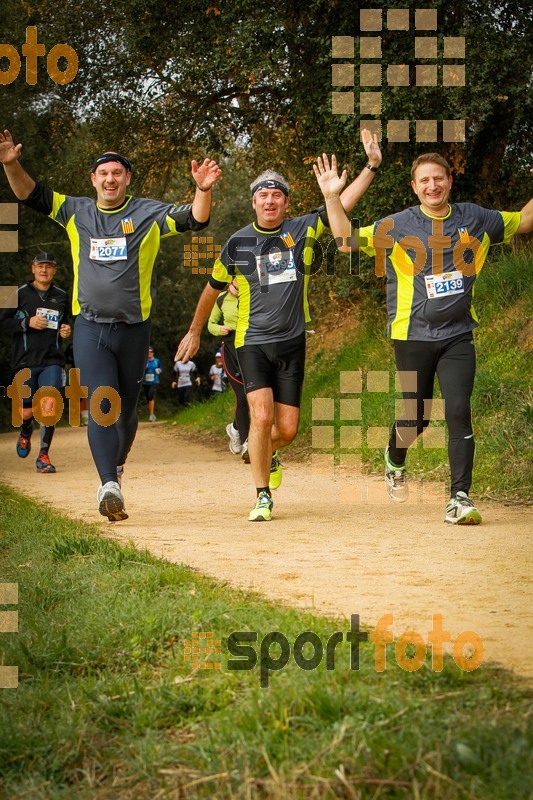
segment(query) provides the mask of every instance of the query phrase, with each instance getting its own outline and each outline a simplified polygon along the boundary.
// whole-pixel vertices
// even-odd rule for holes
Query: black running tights
[[[110,387],[116,390],[121,400],[120,415],[116,422],[108,426],[101,424],[89,414],[88,436],[91,452],[102,483],[117,480],[117,466],[124,463],[133,443],[138,425],[137,404],[142,385],[150,338],[151,324],[149,320],[138,324],[116,323],[99,323],[87,320],[79,314],[74,327],[74,356],[76,367],[80,369],[80,381],[82,386],[87,386],[90,400],[95,390],[101,387]],[[108,413],[111,404],[104,399],[99,406],[102,414]]]
[[[389,457],[392,462],[400,466],[404,464],[408,448],[429,424],[428,402],[433,398],[435,374],[438,379],[444,403],[444,413],[448,431],[448,454],[451,472],[451,496],[460,490],[468,493],[471,483],[475,447],[471,422],[470,400],[475,376],[476,359],[472,333],[445,340],[432,342],[420,341],[394,341],[396,365],[399,372],[407,419],[396,420],[392,426],[389,444]]]

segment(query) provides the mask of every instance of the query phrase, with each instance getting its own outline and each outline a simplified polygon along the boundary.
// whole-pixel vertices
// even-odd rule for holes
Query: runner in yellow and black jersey
[[[206,159],[201,163],[191,162],[191,173],[197,187],[193,203],[180,206],[127,195],[132,173],[131,163],[124,155],[111,151],[102,154],[95,159],[90,172],[91,183],[96,193],[96,201],[88,197],[73,197],[56,192],[33,180],[19,163],[22,145],[15,145],[7,129],[0,137],[0,159],[13,192],[19,200],[62,225],[70,239],[74,270],[73,311],[77,316],[74,331],[74,355],[82,386],[87,387],[89,399],[101,387],[112,390],[120,399],[120,413],[115,423],[104,425],[90,416],[88,430],[89,443],[101,483],[97,496],[100,513],[112,521],[127,519],[119,478],[135,437],[138,423],[136,409],[143,378],[150,339],[150,317],[154,293],[153,270],[161,239],[188,230],[200,230],[208,224],[211,205],[211,189],[221,173],[216,162]],[[101,408],[103,414],[109,413],[111,403],[105,398]]]
[[[262,174],[251,184],[252,200],[256,221],[230,237],[214,267],[212,276],[200,299],[189,331],[180,344],[175,359],[186,360],[195,354],[199,346],[200,333],[220,291],[236,276],[239,288],[239,309],[235,345],[250,411],[249,454],[257,495],[256,505],[249,515],[251,521],[270,520],[272,508],[271,490],[279,487],[281,481],[278,448],[290,444],[297,432],[305,363],[305,324],[310,319],[307,292],[314,243],[330,225],[335,236],[344,218],[342,207],[350,211],[371,183],[382,159],[377,140],[367,130],[362,133],[368,163],[356,180],[338,196],[346,181],[346,173],[339,178],[334,157],[330,168],[327,158],[319,159],[315,172],[327,206],[297,218],[285,218],[289,202],[289,184],[283,176],[270,170]]]
[[[406,418],[394,422],[385,456],[385,479],[391,499],[402,503],[408,496],[405,463],[408,448],[429,424],[428,406],[433,398],[435,376],[439,379],[449,436],[448,451],[451,473],[451,495],[446,510],[445,521],[453,524],[480,524],[481,516],[468,495],[472,481],[474,446],[470,404],[475,374],[475,353],[473,333],[479,322],[472,304],[474,285],[491,247],[511,240],[513,235],[533,231],[533,201],[529,201],[520,212],[500,212],[469,203],[449,204],[452,181],[450,166],[438,153],[426,153],[416,157],[411,169],[411,186],[421,204],[389,216],[359,231],[359,246],[368,254],[375,257],[377,274],[387,274],[388,333],[392,339],[405,402]],[[345,230],[349,232],[349,221],[345,217]]]

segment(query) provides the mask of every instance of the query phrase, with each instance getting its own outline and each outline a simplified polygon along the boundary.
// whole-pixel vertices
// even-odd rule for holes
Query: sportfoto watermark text
[[[304,631],[296,637],[292,645],[281,631],[271,631],[260,640],[259,654],[253,645],[258,642],[258,633],[254,631],[233,632],[227,639],[228,652],[232,657],[227,661],[228,671],[249,671],[259,665],[261,688],[268,688],[272,672],[281,671],[289,662],[291,654],[297,666],[302,670],[311,671],[317,668],[325,657],[326,670],[335,670],[336,648],[345,641],[350,644],[350,670],[360,670],[360,641],[368,641],[374,644],[374,667],[377,672],[383,672],[387,667],[387,645],[394,644],[394,654],[397,665],[406,671],[413,672],[421,668],[427,658],[427,645],[421,634],[414,630],[407,630],[395,640],[393,632],[390,628],[394,622],[393,613],[382,615],[373,631],[361,631],[358,613],[351,615],[350,630],[344,633],[340,631],[334,632],[328,639],[325,646],[319,636],[314,631]],[[484,647],[481,637],[473,631],[463,631],[452,640],[451,631],[443,629],[443,614],[433,614],[433,625],[426,639],[431,648],[431,667],[434,672],[442,672],[444,662],[444,645],[451,644],[453,660],[459,669],[469,672],[478,668],[483,661]]]

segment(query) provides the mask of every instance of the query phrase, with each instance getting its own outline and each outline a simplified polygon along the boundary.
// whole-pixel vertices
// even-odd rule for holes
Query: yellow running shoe
[[[261,491],[258,496],[254,507],[248,517],[249,521],[270,521],[272,517],[273,500],[266,491]]]
[[[278,489],[282,481],[282,469],[277,449],[273,454],[271,464],[269,480],[269,488],[272,490]]]

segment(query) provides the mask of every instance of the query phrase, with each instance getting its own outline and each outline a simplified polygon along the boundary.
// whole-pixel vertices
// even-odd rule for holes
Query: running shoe
[[[388,455],[389,449],[387,448],[385,452],[385,480],[389,496],[393,501],[400,502],[405,502],[408,498],[409,491],[407,481],[407,472],[405,466],[397,466],[391,463]]]
[[[248,449],[248,440],[246,440],[243,444],[241,450],[241,455],[242,459],[246,464],[250,464],[250,457]]]
[[[255,505],[248,517],[249,521],[270,521],[272,517],[273,500],[266,491],[261,491],[258,496]]]
[[[150,414],[149,417],[149,421],[151,422],[155,422],[157,418],[156,418],[155,414]]]
[[[56,468],[51,464],[50,459],[47,453],[41,451],[36,462],[36,468],[39,473],[56,473]]]
[[[99,505],[99,511],[103,516],[107,516],[110,522],[120,521],[128,518],[128,514],[126,513],[124,500],[118,482],[110,481],[100,487],[97,493],[97,498]]]
[[[272,457],[269,480],[269,488],[272,490],[278,489],[282,481],[282,469],[279,457],[278,451],[276,449]]]
[[[458,491],[455,497],[451,498],[446,508],[446,513],[445,522],[453,524],[466,524],[475,525],[480,524],[482,520],[479,512],[464,491]]]
[[[226,427],[226,432],[229,438],[229,449],[232,454],[237,455],[241,453],[242,448],[239,433],[234,427],[233,423],[229,423]]]
[[[31,432],[29,436],[25,436],[20,432],[17,442],[16,449],[17,455],[21,458],[26,458],[29,454],[31,450]]]

